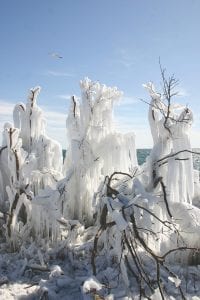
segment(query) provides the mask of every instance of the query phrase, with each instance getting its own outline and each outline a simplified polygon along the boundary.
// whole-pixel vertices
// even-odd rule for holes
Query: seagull
[[[52,52],[54,53],[50,53],[48,54],[54,58],[59,59],[60,59],[64,58],[57,53]]]

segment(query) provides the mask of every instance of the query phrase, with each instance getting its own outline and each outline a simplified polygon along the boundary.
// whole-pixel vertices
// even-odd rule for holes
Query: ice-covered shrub
[[[0,192],[1,196],[0,203],[2,210],[8,213],[7,226],[7,237],[13,242],[19,238],[19,235],[23,236],[27,230],[31,231],[31,222],[34,225],[40,223],[40,220],[33,222],[35,216],[33,208],[36,202],[35,199],[32,203],[34,196],[38,195],[39,191],[49,186],[55,188],[57,181],[63,177],[62,172],[62,154],[60,145],[55,141],[51,140],[45,133],[45,122],[42,111],[37,105],[36,101],[40,90],[40,86],[30,90],[27,105],[21,103],[16,105],[14,109],[13,116],[14,124],[6,123],[4,127],[3,138],[3,144],[1,150],[0,160],[1,170],[1,186],[2,188]]]
[[[152,83],[149,83],[143,86],[150,92],[151,101],[149,107],[149,121],[153,139],[154,145],[147,163],[148,181],[148,190],[153,190],[159,182],[161,177],[170,201],[175,202],[192,203],[192,199],[194,195],[194,175],[192,155],[192,151],[190,141],[190,131],[193,120],[193,115],[191,111],[188,107],[183,107],[171,103],[171,99],[173,94],[173,85],[165,86],[169,89],[168,95],[164,94],[164,96],[156,92]]]
[[[105,176],[110,174],[115,171],[132,172],[137,163],[134,138],[134,134],[124,135],[116,132],[113,120],[113,104],[123,95],[116,87],[112,88],[86,78],[80,82],[81,92],[81,100],[72,97],[70,110],[67,119],[67,127],[69,146],[65,161],[65,167],[67,178],[65,186],[64,200],[64,209],[63,213],[66,218],[77,219],[91,224],[96,204],[94,195],[98,190],[100,183],[104,180]]]

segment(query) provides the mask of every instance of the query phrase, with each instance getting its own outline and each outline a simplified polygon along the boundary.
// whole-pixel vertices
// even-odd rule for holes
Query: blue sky
[[[86,76],[95,81],[97,80],[107,85],[116,86],[124,92],[124,100],[115,109],[116,124],[120,131],[135,131],[137,147],[151,147],[152,143],[147,118],[148,106],[137,99],[142,98],[148,101],[148,96],[141,85],[151,80],[160,88],[159,56],[161,59],[162,65],[167,68],[168,74],[174,74],[180,81],[179,89],[182,95],[175,101],[185,104],[192,108],[195,113],[195,121],[193,126],[192,141],[193,146],[200,147],[200,97],[199,93],[200,75],[200,16],[200,0],[171,0],[165,1],[155,0],[34,0],[0,0],[0,127],[2,128],[4,121],[11,120],[12,109],[15,103],[21,101],[26,103],[27,90],[39,84],[42,88],[38,103],[45,111],[47,122],[47,131],[50,136],[58,140],[65,148],[66,142],[65,122],[70,94],[80,95],[79,80]],[[54,52],[59,53],[63,58],[58,60],[48,54]]]

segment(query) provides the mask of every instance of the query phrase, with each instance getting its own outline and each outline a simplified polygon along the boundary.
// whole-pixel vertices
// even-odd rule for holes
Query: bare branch
[[[76,111],[76,101],[74,96],[72,96],[73,106],[74,104],[73,109],[73,113],[75,119]]]
[[[157,160],[157,164],[158,163],[166,159],[171,158],[181,153],[187,152],[188,153],[200,155],[200,152],[193,151],[185,149],[183,150],[181,150],[175,153],[172,153],[161,158],[162,159]]]

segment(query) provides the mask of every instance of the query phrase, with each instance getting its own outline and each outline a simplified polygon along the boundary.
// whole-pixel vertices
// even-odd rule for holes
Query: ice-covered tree
[[[41,87],[37,87],[30,90],[26,106],[21,103],[16,105],[13,112],[14,125],[7,122],[4,127],[3,138],[3,144],[1,150],[0,162],[1,166],[1,210],[8,213],[7,224],[7,237],[13,242],[18,239],[18,235],[24,235],[26,231],[31,229],[30,223],[34,216],[33,211],[32,198],[47,186],[55,187],[58,180],[62,178],[62,154],[60,145],[48,137],[45,133],[45,122],[42,111],[37,105],[36,100]]]
[[[80,82],[81,92],[81,100],[77,99],[73,96],[71,100],[71,105],[67,120],[67,128],[69,145],[65,162],[65,166],[67,177],[71,174],[65,185],[64,215],[65,217],[78,219],[91,224],[95,210],[97,204],[95,194],[98,190],[100,183],[104,180],[105,176],[110,174],[115,171],[132,172],[137,163],[134,138],[134,134],[130,134],[124,135],[116,132],[113,120],[113,104],[123,95],[116,87],[112,88],[86,78]]]
[[[178,105],[171,102],[173,95],[173,89],[176,82],[174,78],[170,78],[168,82],[167,82],[164,76],[164,94],[162,95],[156,92],[152,82],[144,85],[150,93],[151,101],[149,105],[149,121],[154,144],[151,154],[148,161],[149,181],[148,189],[153,190],[161,180],[164,185],[170,201],[188,203],[192,204],[192,199],[194,195],[194,174],[192,156],[192,151],[190,141],[190,131],[193,120],[193,114],[189,108]]]

